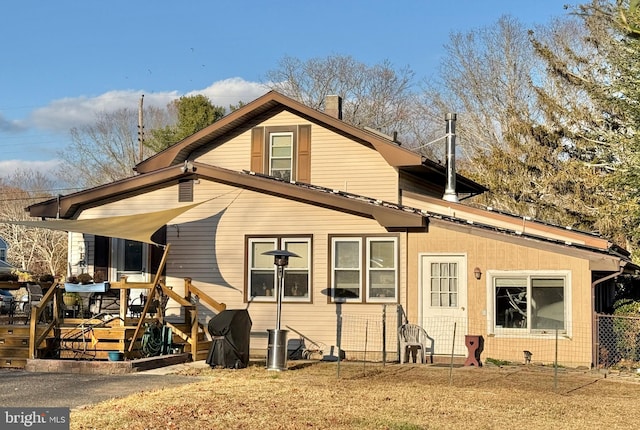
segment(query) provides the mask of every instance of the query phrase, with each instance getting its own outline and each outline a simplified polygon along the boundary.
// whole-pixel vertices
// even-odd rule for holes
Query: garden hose
[[[160,354],[163,345],[162,332],[161,327],[154,325],[148,324],[145,329],[142,339],[142,351],[145,356],[156,356]]]

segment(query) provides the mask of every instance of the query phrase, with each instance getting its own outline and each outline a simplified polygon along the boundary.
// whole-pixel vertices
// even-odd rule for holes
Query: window
[[[553,332],[557,329],[564,334],[568,332],[567,316],[569,312],[568,287],[568,273],[546,273],[512,274],[506,272],[499,274],[491,274],[494,311],[493,313],[495,333],[540,333]]]
[[[332,276],[331,282],[332,300],[338,302],[396,302],[398,295],[398,253],[396,237],[332,237],[331,242],[331,264]]]
[[[458,288],[459,276],[458,263],[454,262],[432,262],[430,265],[430,283],[431,307],[449,307],[454,308],[458,306],[458,298],[459,292]]]
[[[311,125],[307,124],[298,124],[300,125],[282,126],[256,127],[252,129],[251,138],[251,170],[255,172],[270,175],[288,181],[311,183]]]
[[[293,133],[287,132],[289,133],[270,133],[269,140],[269,174],[275,177],[289,182],[292,178],[293,162]]]
[[[0,261],[6,261],[6,249],[2,248],[0,248]]]
[[[277,268],[274,264],[274,256],[262,253],[276,249],[284,249],[298,255],[300,257],[290,257],[288,265],[284,269],[284,281],[283,302],[311,302],[311,237],[265,237],[263,238],[247,238],[247,245],[248,258],[247,301],[276,301]]]

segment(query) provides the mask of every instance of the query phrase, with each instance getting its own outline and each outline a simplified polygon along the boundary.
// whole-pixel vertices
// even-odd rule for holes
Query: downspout
[[[409,251],[410,247],[409,240],[409,232],[408,228],[405,232],[405,290],[404,304],[402,313],[407,323],[408,321],[407,312],[409,304],[409,264]],[[396,332],[400,324],[401,325],[404,324],[405,320],[398,320],[398,327],[396,327]],[[419,289],[419,278],[417,284]],[[417,324],[422,324],[419,320]],[[399,352],[399,342],[398,344],[398,354]],[[416,295],[418,292],[416,289]],[[419,261],[417,264],[419,265]]]
[[[596,327],[597,316],[595,308],[595,290],[596,286],[604,282],[617,277],[623,273],[626,263],[620,261],[620,267],[619,271],[611,274],[592,282],[591,287],[591,298],[592,320],[592,344],[594,347],[592,350],[592,369],[596,364],[597,359],[597,355],[599,348],[599,343],[597,334]]]

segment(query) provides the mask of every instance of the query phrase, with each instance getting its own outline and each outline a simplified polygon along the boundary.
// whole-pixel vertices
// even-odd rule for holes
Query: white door
[[[434,353],[438,355],[450,355],[453,347],[454,355],[466,355],[465,336],[467,332],[467,269],[466,256],[462,255],[426,254],[420,256],[420,298],[421,324],[428,334],[434,341]]]
[[[111,248],[112,252],[112,261],[116,262],[112,279],[119,281],[124,274],[129,282],[149,282],[149,276],[147,272],[148,267],[148,246],[143,243],[135,241],[120,239],[112,239],[112,244]]]

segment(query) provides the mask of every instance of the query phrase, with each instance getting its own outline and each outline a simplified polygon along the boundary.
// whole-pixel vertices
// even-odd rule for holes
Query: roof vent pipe
[[[447,159],[446,166],[446,180],[445,191],[443,196],[443,200],[451,202],[458,202],[458,197],[456,191],[456,180],[455,157],[456,148],[455,147],[455,126],[457,117],[455,113],[448,113],[445,115],[446,127],[446,155]]]

